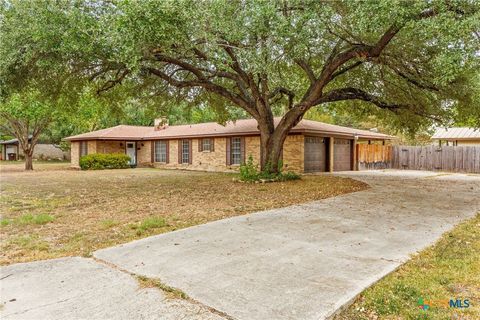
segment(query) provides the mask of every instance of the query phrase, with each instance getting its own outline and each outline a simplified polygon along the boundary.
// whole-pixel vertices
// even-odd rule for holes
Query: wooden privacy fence
[[[392,160],[392,146],[387,145],[365,144],[357,144],[356,147],[358,167],[359,170],[363,170],[382,169],[391,168]]]
[[[358,170],[381,169],[389,168],[400,169],[461,172],[470,173],[480,173],[480,146],[395,146],[373,145],[359,144],[356,146]]]
[[[440,147],[436,146],[393,146],[392,168],[401,169],[423,170],[434,171],[447,171],[473,173],[480,173],[480,146],[444,146]]]

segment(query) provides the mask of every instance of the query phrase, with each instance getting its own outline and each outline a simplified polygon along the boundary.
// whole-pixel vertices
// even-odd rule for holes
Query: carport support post
[[[330,137],[329,140],[329,153],[328,151],[329,157],[329,171],[331,174],[334,170],[334,137]]]
[[[357,137],[355,137],[352,141],[351,153],[352,155],[352,164],[351,169],[354,171],[358,171],[358,162],[357,147]]]

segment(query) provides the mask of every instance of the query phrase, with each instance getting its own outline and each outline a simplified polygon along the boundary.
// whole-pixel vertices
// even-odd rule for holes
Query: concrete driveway
[[[321,319],[329,316],[367,287],[400,265],[414,252],[432,243],[444,232],[460,221],[474,215],[480,208],[480,176],[403,171],[339,173],[370,183],[371,188],[364,191],[310,203],[227,219],[133,242],[120,246],[97,251],[94,256],[105,263],[83,258],[66,258],[0,267],[1,302],[0,315],[2,319],[226,319]],[[130,273],[158,278],[164,283],[188,293],[192,300],[167,300],[159,290],[140,288]]]
[[[321,319],[332,315],[338,308],[347,303],[363,290],[407,260],[411,254],[431,244],[443,233],[459,222],[474,215],[480,208],[480,176],[407,171],[346,172],[340,174],[365,181],[372,186],[369,190],[345,195],[315,202],[236,217],[144,239],[123,245],[94,252],[95,257],[109,262],[133,273],[161,279],[164,283],[182,290],[194,299],[223,312],[235,319]]]

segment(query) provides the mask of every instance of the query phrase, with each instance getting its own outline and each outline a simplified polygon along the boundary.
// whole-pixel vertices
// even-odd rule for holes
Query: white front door
[[[130,158],[130,164],[132,165],[136,165],[136,142],[128,142],[127,140],[126,145],[126,153]]]

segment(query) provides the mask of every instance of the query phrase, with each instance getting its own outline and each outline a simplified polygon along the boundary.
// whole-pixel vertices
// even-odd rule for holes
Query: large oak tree
[[[6,88],[19,84],[26,66],[33,67],[35,76],[44,77],[49,71],[44,65],[55,64],[53,71],[68,75],[61,81],[88,79],[97,83],[99,94],[126,83],[136,83],[138,93],[149,96],[177,95],[192,103],[213,105],[217,110],[233,106],[241,109],[257,120],[261,138],[261,168],[276,167],[284,141],[290,129],[298,123],[309,109],[333,103],[350,106],[352,113],[374,114],[404,129],[412,130],[435,121],[447,122],[458,113],[480,119],[478,108],[472,107],[475,88],[469,86],[478,73],[479,61],[479,3],[475,1],[269,1],[173,1],[146,0],[142,1],[85,1],[32,3],[18,2],[5,7],[8,47],[3,51],[8,60],[0,65],[0,73],[6,76]],[[15,27],[25,26],[22,16],[33,11],[36,15],[28,21],[33,23],[20,31]],[[281,121],[274,123],[274,114],[281,114]]]

